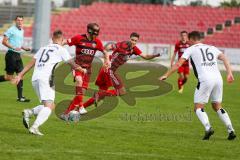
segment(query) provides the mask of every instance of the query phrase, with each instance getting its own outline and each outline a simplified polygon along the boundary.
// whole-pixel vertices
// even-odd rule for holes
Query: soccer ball
[[[80,113],[77,111],[74,110],[70,112],[69,115],[69,120],[68,118],[69,121],[78,122],[80,119]]]

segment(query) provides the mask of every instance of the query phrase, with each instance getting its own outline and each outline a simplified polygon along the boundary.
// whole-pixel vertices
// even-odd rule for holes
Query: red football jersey
[[[76,46],[76,60],[75,58],[76,63],[80,65],[81,67],[89,69],[90,68],[95,55],[96,51],[100,51],[103,52],[104,48],[102,42],[97,37],[96,39],[91,41],[87,39],[87,38],[86,34],[82,35],[77,35],[73,37],[72,38],[67,40],[68,45],[71,46],[73,45]]]
[[[112,45],[113,51],[111,58],[111,70],[116,71],[118,67],[122,65],[126,62],[127,62],[127,61],[131,55],[140,55],[142,53],[140,49],[139,48],[135,46],[133,47],[131,47],[131,43],[128,41],[122,41],[124,42],[119,42],[116,44],[114,44]]]
[[[174,53],[177,54],[178,54],[178,59],[180,59],[184,52],[189,46],[190,48],[190,46],[189,42],[183,43],[182,41],[178,41],[175,45],[175,48]],[[187,61],[182,65],[189,65],[189,62]]]

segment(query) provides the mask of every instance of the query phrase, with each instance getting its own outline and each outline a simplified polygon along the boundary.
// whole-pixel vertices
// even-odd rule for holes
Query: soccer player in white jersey
[[[165,74],[159,80],[165,80],[181,66],[185,61],[190,59],[195,75],[198,80],[198,84],[194,96],[195,112],[197,116],[205,128],[205,134],[202,140],[209,140],[210,136],[214,134],[214,131],[210,124],[207,114],[204,110],[204,104],[208,103],[209,97],[212,104],[212,108],[216,111],[219,117],[223,122],[227,128],[228,134],[228,140],[232,140],[236,138],[236,136],[230,119],[228,114],[225,109],[223,109],[221,104],[222,100],[223,90],[223,84],[222,77],[217,64],[217,60],[223,61],[225,67],[227,72],[227,83],[233,83],[234,79],[229,62],[225,55],[218,49],[216,47],[201,43],[201,37],[199,31],[194,31],[189,34],[189,39],[192,46],[186,49],[184,53],[177,63]]]
[[[55,95],[55,91],[53,87],[53,76],[54,70],[56,66],[59,62],[64,61],[71,65],[72,68],[79,70],[86,73],[86,70],[81,68],[80,66],[76,64],[66,49],[62,47],[63,43],[63,34],[59,29],[53,33],[52,41],[53,39],[53,44],[50,44],[44,47],[41,47],[37,53],[36,53],[31,61],[15,79],[16,85],[30,69],[35,65],[33,74],[32,79],[32,83],[33,87],[37,94],[42,105],[39,105],[31,109],[25,109],[23,112],[23,123],[26,128],[29,129],[29,132],[36,135],[43,135],[38,128],[45,122],[46,122],[52,111],[55,107],[54,103]],[[37,116],[35,121],[30,128],[29,120],[33,115]]]

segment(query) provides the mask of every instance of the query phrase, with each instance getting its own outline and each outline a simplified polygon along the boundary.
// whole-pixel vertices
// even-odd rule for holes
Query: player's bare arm
[[[104,55],[104,66],[105,72],[110,66],[109,53],[107,52],[113,51],[114,48],[113,47],[112,43],[107,43],[109,44],[105,45],[103,53]]]
[[[20,51],[22,49],[20,48],[14,48],[8,41],[8,37],[6,36],[4,36],[2,42],[2,44],[8,48],[13,49],[17,51]]]
[[[228,83],[232,83],[234,80],[234,75],[233,77],[231,66],[228,59],[227,58],[222,52],[220,55],[219,53],[218,59],[222,61],[223,61],[224,65],[226,69],[227,75],[227,81]]]
[[[104,57],[104,62],[103,67],[107,70],[110,66],[109,53],[105,50],[103,51]]]
[[[17,84],[18,84],[21,79],[23,79],[24,75],[35,65],[36,60],[37,59],[33,58],[32,59],[24,68],[15,78],[13,81],[15,81],[12,83]]]
[[[140,54],[141,57],[146,60],[150,60],[160,56],[160,54],[147,54],[144,53]]]
[[[179,67],[180,66],[187,60],[183,58],[180,58],[178,62],[174,65],[173,66],[169,71],[159,78],[159,80],[162,80],[160,81],[165,80],[171,75],[175,72],[176,72]]]

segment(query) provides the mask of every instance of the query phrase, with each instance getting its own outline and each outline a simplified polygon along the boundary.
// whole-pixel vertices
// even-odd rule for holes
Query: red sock
[[[75,96],[71,103],[65,112],[65,114],[67,114],[71,111],[75,109],[75,108],[79,103],[78,98],[79,97]]]
[[[178,81],[178,88],[181,89],[183,85],[183,79],[179,78]]]
[[[76,93],[78,100],[78,104],[76,105],[79,105],[81,107],[83,104],[83,88],[79,86],[76,86]]]
[[[117,95],[117,91],[115,90],[106,90],[108,91],[104,91],[98,92],[99,98],[100,101],[102,99],[106,96],[116,96]],[[83,104],[84,108],[86,108],[93,104],[94,102],[94,98],[92,97],[89,99]]]
[[[99,91],[98,94],[98,100],[104,99],[105,96],[116,96],[117,95],[117,91],[115,90],[109,90],[105,91]]]
[[[117,91],[115,90],[107,90],[106,92],[110,94],[107,96],[117,96]]]
[[[94,98],[92,97],[90,98],[83,104],[84,108],[86,108],[90,106],[94,103]]]
[[[69,114],[68,113],[76,108],[76,106],[82,106],[83,97],[82,93],[83,95],[83,88],[82,87],[76,86],[76,95],[69,106],[65,112],[65,114]]]
[[[83,106],[83,95],[78,95],[77,98],[78,96],[78,100],[79,104],[78,102],[79,107]]]

